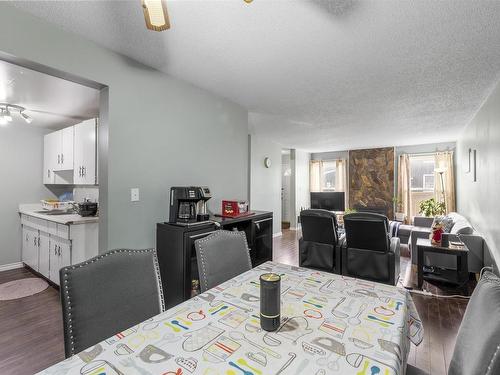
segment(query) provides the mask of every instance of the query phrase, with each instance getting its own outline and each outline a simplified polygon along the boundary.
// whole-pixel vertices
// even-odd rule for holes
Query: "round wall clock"
[[[271,164],[271,159],[269,157],[265,157],[264,162],[264,164],[266,168],[270,168],[272,163]]]

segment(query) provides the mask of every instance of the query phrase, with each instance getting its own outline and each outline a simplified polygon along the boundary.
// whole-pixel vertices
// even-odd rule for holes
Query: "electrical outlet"
[[[140,200],[139,197],[139,188],[131,188],[131,202],[136,202]]]

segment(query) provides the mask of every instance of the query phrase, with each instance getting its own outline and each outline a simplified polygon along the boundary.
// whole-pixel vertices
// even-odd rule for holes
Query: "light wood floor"
[[[58,291],[51,286],[44,291],[36,295],[16,300],[0,302],[0,375],[17,375],[32,374],[64,359],[62,317]],[[422,344],[417,347],[412,347],[409,358],[409,363],[426,371],[431,375],[445,375],[451,358],[457,332],[467,304],[467,300],[427,297],[413,294],[413,298],[424,324],[425,335]],[[298,265],[298,232],[286,230],[282,236],[274,239],[274,261],[294,265]],[[30,272],[23,268],[9,271],[0,272],[0,283],[33,276]],[[426,285],[431,292],[446,294],[452,292],[432,285]],[[402,271],[408,264],[408,259],[402,258]]]

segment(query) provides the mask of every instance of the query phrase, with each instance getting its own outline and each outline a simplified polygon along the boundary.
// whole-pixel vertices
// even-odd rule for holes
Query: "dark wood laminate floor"
[[[62,316],[58,290],[50,286],[46,290],[32,296],[10,301],[0,301],[0,375],[17,375],[32,374],[42,370],[64,359],[63,334]],[[16,269],[0,272],[0,283],[6,282],[28,277],[35,277],[32,273],[25,269]]]
[[[425,332],[423,341],[418,347],[412,346],[409,356],[408,363],[421,369],[432,375],[443,375],[447,374],[448,369],[456,339],[457,333],[467,305],[468,300],[456,298],[438,298],[425,296],[415,293],[411,294],[423,323]],[[274,261],[298,266],[298,240],[301,232],[289,230],[284,230],[282,236],[274,239]],[[450,295],[454,294],[471,295],[475,283],[472,279],[464,288],[456,289],[441,285],[437,285],[424,282],[424,289],[439,295]],[[403,257],[401,261],[401,274],[405,276],[407,267],[411,267],[409,258]]]
[[[17,375],[32,374],[64,359],[62,317],[58,291],[50,286],[46,290],[36,295],[16,300],[0,302],[0,375]],[[417,347],[412,346],[409,358],[409,363],[426,371],[431,375],[446,375],[453,350],[457,332],[467,304],[467,300],[428,297],[412,293],[416,305],[424,324],[425,334],[422,344]],[[298,264],[298,231],[285,230],[282,236],[274,239],[274,261],[294,265]],[[9,271],[0,272],[0,283],[33,276],[27,269],[17,269]],[[438,294],[456,294],[455,290],[442,288],[431,284],[423,284],[426,289]],[[409,263],[407,258],[402,258],[402,275]],[[465,294],[470,292],[470,286],[464,290],[459,290],[458,293]]]

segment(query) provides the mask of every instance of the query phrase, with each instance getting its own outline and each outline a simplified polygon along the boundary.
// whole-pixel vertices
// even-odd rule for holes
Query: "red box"
[[[249,205],[248,201],[225,200],[222,200],[222,217],[235,217],[242,216],[250,214],[249,209]]]

